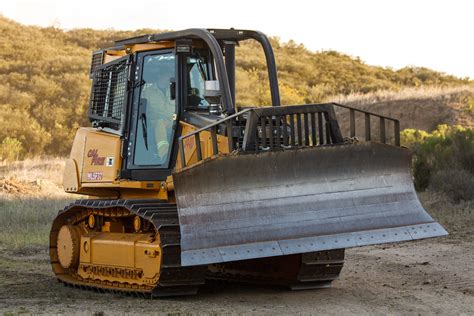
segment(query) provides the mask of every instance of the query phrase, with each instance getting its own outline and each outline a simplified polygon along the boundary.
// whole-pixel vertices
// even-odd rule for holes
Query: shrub
[[[460,126],[449,127],[446,125],[439,125],[436,130],[430,133],[424,131],[410,130],[404,130],[401,134],[401,140],[404,145],[413,149],[415,155],[414,164],[414,180],[416,189],[420,191],[428,189],[439,192],[443,192],[452,199],[457,202],[461,200],[470,200],[474,199],[474,129],[466,129]]]
[[[0,161],[5,161],[10,162],[16,160],[18,160],[20,153],[22,150],[22,144],[20,141],[15,138],[6,137],[1,143],[0,146]]]
[[[461,169],[454,169],[450,170],[441,170],[436,172],[432,175],[431,180],[430,188],[432,188],[436,191],[444,192],[456,202],[460,202],[462,200],[474,200],[474,183],[473,174]]]

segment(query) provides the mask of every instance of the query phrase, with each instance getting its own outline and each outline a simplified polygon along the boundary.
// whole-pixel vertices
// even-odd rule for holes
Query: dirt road
[[[367,247],[347,250],[347,263],[339,280],[334,283],[332,288],[319,290],[292,292],[280,288],[243,285],[213,283],[205,285],[197,296],[168,299],[144,299],[112,294],[104,294],[68,288],[56,282],[50,270],[46,249],[29,249],[13,252],[2,249],[0,259],[0,313],[14,312],[47,313],[152,313],[173,314],[202,313],[307,314],[314,313],[337,314],[345,313],[370,314],[402,313],[407,314],[430,314],[434,313],[449,314],[474,314],[474,242],[450,238],[444,238],[392,245]]]

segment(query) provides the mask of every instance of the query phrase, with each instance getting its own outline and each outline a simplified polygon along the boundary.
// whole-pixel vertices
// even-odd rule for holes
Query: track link
[[[182,267],[180,260],[180,230],[176,205],[153,199],[141,200],[77,200],[61,210],[53,223],[50,238],[50,247],[51,263],[59,281],[71,286],[100,291],[121,292],[156,297],[190,295],[196,294],[199,285],[205,283],[206,266]],[[114,282],[81,280],[71,271],[67,273],[57,273],[53,265],[58,265],[55,240],[61,226],[66,223],[75,222],[82,219],[89,214],[90,210],[111,211],[118,216],[129,215],[137,215],[153,224],[160,236],[162,252],[162,261],[159,282],[156,287],[147,287],[130,284],[125,284]]]
[[[241,283],[256,283],[266,285],[270,284],[288,287],[293,290],[298,290],[322,288],[330,287],[331,283],[340,275],[344,262],[344,249],[333,250],[291,255],[238,261],[210,265],[208,271],[207,279],[236,282]]]

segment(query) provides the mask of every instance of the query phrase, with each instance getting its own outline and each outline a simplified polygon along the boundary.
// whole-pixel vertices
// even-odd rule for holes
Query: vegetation
[[[0,161],[13,161],[18,160],[19,156],[20,153],[22,149],[22,145],[20,141],[17,139],[6,136],[0,144]]]
[[[294,42],[282,43],[276,38],[271,38],[276,56],[280,81],[280,90],[283,104],[297,104],[321,102],[334,95],[365,94],[381,90],[392,90],[396,91],[406,87],[437,86],[445,86],[471,83],[466,79],[462,79],[436,72],[426,68],[416,67],[407,67],[396,71],[390,68],[370,66],[364,63],[360,58],[356,58],[334,51],[310,52],[302,44],[298,45]],[[237,99],[244,104],[263,105],[270,104],[270,97],[263,54],[257,42],[249,42],[240,46],[237,50],[237,55],[241,57],[237,62],[237,84]]]
[[[402,142],[407,146],[412,148],[415,153],[414,170],[415,186],[417,190],[423,191],[427,189],[444,193],[449,197],[456,202],[463,200],[474,200],[474,129],[467,129],[460,126],[449,127],[446,125],[441,125],[435,130],[431,134],[421,130],[407,129],[402,132]]]
[[[0,28],[2,35],[0,42],[0,123],[3,127],[0,131],[0,160],[9,160],[40,155],[67,155],[77,127],[88,124],[86,115],[90,85],[88,74],[91,52],[99,48],[113,46],[113,40],[160,31],[147,29],[126,31],[79,29],[66,31],[52,27],[44,28],[25,26],[0,16]],[[354,58],[334,51],[312,52],[294,42],[282,43],[276,38],[272,38],[279,69],[282,104],[293,104],[322,101],[330,95],[355,93],[364,94],[384,89],[397,90],[404,87],[431,86],[447,86],[472,83],[468,80],[454,77],[423,68],[411,67],[395,70],[367,65],[358,58]],[[270,103],[264,57],[256,42],[245,42],[237,50],[237,98],[240,105],[264,105]]]
[[[79,195],[73,196],[64,192],[61,186],[64,164],[64,159],[55,158],[43,159],[36,158],[12,163],[0,163],[0,216],[5,218],[0,224],[0,249],[12,249],[33,247],[39,245],[43,247],[48,243],[51,223],[57,213],[73,200],[81,197]]]
[[[49,238],[49,233],[52,221],[60,210],[72,200],[68,199],[57,199],[38,197],[39,198],[16,199],[0,199],[0,213],[5,219],[0,224],[0,248],[5,247],[11,248],[30,247],[39,245],[44,246],[48,244]]]

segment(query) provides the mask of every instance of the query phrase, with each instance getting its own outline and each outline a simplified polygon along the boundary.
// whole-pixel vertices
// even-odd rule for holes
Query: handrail
[[[372,141],[371,128],[371,116],[379,119],[379,141],[387,144],[386,125],[387,120],[394,122],[394,146],[400,146],[400,125],[399,120],[386,116],[336,103],[327,103],[325,104],[313,104],[293,106],[273,107],[247,108],[237,113],[233,114],[206,126],[179,137],[180,154],[182,168],[186,167],[184,140],[194,136],[198,162],[203,159],[200,138],[200,132],[210,131],[213,155],[218,155],[217,128],[220,124],[225,124],[225,130],[227,135],[229,152],[234,151],[233,126],[233,119],[248,113],[242,146],[244,151],[259,147],[254,135],[256,130],[260,127],[262,136],[261,142],[266,143],[267,126],[271,131],[276,128],[274,136],[272,132],[268,134],[270,146],[272,149],[274,137],[280,138],[283,133],[283,142],[276,141],[277,146],[310,146],[309,136],[311,133],[312,141],[312,146],[344,142],[334,110],[334,106],[349,109],[349,129],[351,138],[356,137],[356,122],[355,118],[356,112],[364,114],[365,126],[365,141]],[[316,141],[316,133],[318,133],[319,141]],[[291,137],[288,145],[286,137]],[[316,123],[319,128],[316,132]],[[290,118],[289,124],[286,117]],[[292,120],[296,118],[296,123]],[[323,125],[323,116],[325,121]],[[304,143],[302,135],[304,135]]]
[[[198,161],[203,159],[199,159],[202,155],[199,135],[201,132],[209,130],[211,134],[211,137],[213,145],[213,154],[216,155],[218,154],[217,139],[217,132],[216,127],[221,124],[226,123],[226,127],[228,138],[229,147],[229,151],[233,151],[232,128],[231,120],[248,112],[254,110],[253,108],[248,108],[228,116],[223,119],[217,121],[213,123],[203,127],[183,136],[179,137],[178,141],[179,141],[182,169],[186,166],[185,154],[184,145],[184,140],[194,135],[196,148],[198,156]]]
[[[374,116],[379,118],[379,124],[380,140],[382,143],[386,143],[386,127],[385,120],[394,121],[394,146],[400,146],[400,125],[399,120],[386,116],[381,115],[371,112],[355,108],[346,105],[335,103],[331,103],[334,105],[340,107],[345,108],[349,110],[350,132],[350,136],[355,138],[355,112],[363,113],[365,122],[365,140],[368,141],[372,140],[371,129],[371,123],[370,116]]]

